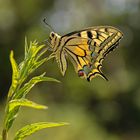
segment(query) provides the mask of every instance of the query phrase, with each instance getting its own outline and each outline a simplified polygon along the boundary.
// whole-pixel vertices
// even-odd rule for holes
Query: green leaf
[[[41,45],[39,46],[37,41],[31,42],[30,43],[29,48],[28,46],[26,38],[25,40],[25,58],[23,62],[21,62],[19,66],[20,70],[20,77],[21,81],[19,82],[23,83],[26,79],[28,76],[29,75],[34,71],[45,62],[46,62],[47,58],[41,59],[39,63],[38,60],[38,59],[48,50],[44,49],[44,45]]]
[[[28,48],[27,38],[25,36],[25,60],[27,58],[29,47]]]
[[[61,82],[53,78],[48,77],[44,77],[45,73],[42,74],[42,75],[34,77],[27,83],[14,95],[13,99],[21,98],[22,97],[26,95],[35,85],[36,84],[40,82],[47,81],[59,82]]]
[[[8,131],[9,127],[10,128],[13,122],[17,116],[17,112],[18,112],[20,106],[24,106],[33,108],[38,109],[47,109],[47,106],[41,105],[26,99],[22,98],[23,99],[19,99],[11,100],[9,103],[8,109],[8,113],[5,118],[6,118],[5,121],[6,119],[5,123],[7,124],[5,125]]]
[[[9,113],[13,110],[14,110],[15,107],[20,106],[24,106],[33,108],[38,109],[47,109],[47,106],[41,105],[26,99],[22,98],[23,99],[19,99],[11,100],[9,103]]]
[[[13,73],[12,82],[14,83],[16,79],[16,83],[17,85],[17,80],[19,75],[19,71],[18,66],[14,58],[14,54],[13,51],[11,51],[10,56],[10,60],[12,67]]]
[[[13,51],[11,51],[10,56],[10,60],[12,67],[13,74],[12,75],[12,82],[8,95],[8,97],[11,97],[14,90],[16,89],[18,82],[19,75],[19,71],[18,66],[14,58],[14,54]]]
[[[45,49],[41,49],[43,50],[39,53],[38,54],[36,58],[36,61],[38,61],[41,57],[42,56],[46,53],[48,49],[47,48],[43,48]],[[43,47],[44,47],[44,46],[43,45]]]
[[[44,48],[44,45],[42,45],[38,46],[36,41],[34,42],[30,42],[29,52],[32,57],[35,57],[39,52],[40,51]]]
[[[68,123],[60,122],[61,123],[46,122],[38,122],[40,123],[36,123],[28,125],[20,129],[16,134],[14,140],[22,140],[26,137],[36,132],[37,131],[41,130],[42,129],[48,128],[61,126],[68,125]]]
[[[17,110],[20,108],[18,107],[16,111],[12,111],[12,112],[7,114],[5,118],[5,126],[7,131],[10,129],[13,123],[13,122],[17,116]]]
[[[45,58],[35,63],[30,69],[29,73],[31,73],[39,67],[48,60],[46,59],[48,58]]]
[[[44,45],[37,46],[37,45],[36,43],[36,48],[34,52],[34,54],[36,54],[40,52],[44,47]]]
[[[59,82],[58,80],[48,77],[44,77],[45,73],[41,74],[43,75],[37,76],[32,78],[28,83],[24,84],[24,86],[18,90],[16,94],[14,94],[12,98],[13,100],[18,99],[20,99],[26,96],[26,94],[30,93],[29,92],[35,85],[36,84],[43,81],[52,81]],[[13,122],[17,116],[18,110],[19,110],[19,106],[16,106],[14,110],[7,114],[6,118],[5,125],[7,129],[8,131],[9,129],[12,125]]]

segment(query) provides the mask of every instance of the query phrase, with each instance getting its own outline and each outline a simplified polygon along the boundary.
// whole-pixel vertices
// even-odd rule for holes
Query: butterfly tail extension
[[[94,78],[97,76],[99,76],[103,78],[104,80],[108,81],[107,77],[101,72],[96,69],[93,69],[91,73],[89,73],[89,75],[87,77],[87,81],[89,81],[89,82]]]
[[[107,77],[102,73],[101,72],[99,73],[100,75],[104,80],[109,81]]]

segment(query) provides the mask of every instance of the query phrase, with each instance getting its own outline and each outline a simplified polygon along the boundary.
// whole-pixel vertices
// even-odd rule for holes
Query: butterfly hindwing
[[[57,54],[55,55],[56,59],[57,62],[59,67],[62,74],[63,75],[64,75],[67,68],[67,64],[66,57],[64,53],[64,51],[58,51],[54,54]]]

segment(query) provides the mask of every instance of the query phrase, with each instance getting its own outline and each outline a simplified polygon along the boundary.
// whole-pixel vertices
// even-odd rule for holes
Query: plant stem
[[[7,130],[5,129],[3,129],[2,134],[2,140],[7,140],[8,136]]]

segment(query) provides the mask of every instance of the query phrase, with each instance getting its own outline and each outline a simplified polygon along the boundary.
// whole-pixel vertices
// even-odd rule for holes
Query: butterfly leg
[[[38,45],[45,45],[49,51],[53,51],[52,47],[50,46],[52,46],[48,40],[49,39],[47,39],[43,41],[38,43]]]

